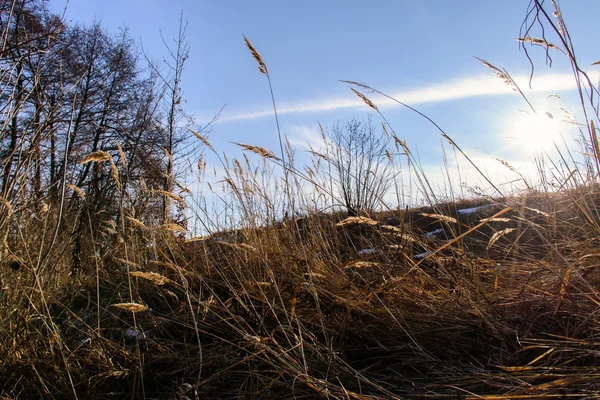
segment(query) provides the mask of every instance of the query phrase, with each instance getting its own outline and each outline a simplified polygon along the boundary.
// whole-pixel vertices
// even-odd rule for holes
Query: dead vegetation
[[[37,274],[24,262],[18,269],[2,265],[3,305],[14,304],[12,314],[3,306],[2,389],[6,396],[25,398],[37,396],[58,397],[73,392],[82,398],[144,397],[149,398],[174,397],[185,385],[200,398],[247,398],[300,397],[366,398],[503,396],[540,398],[558,393],[588,397],[599,390],[597,331],[600,273],[595,267],[595,231],[582,237],[585,221],[576,204],[563,208],[571,196],[565,193],[544,201],[535,196],[516,199],[535,206],[544,218],[536,222],[538,233],[527,235],[527,227],[518,232],[519,214],[512,208],[502,215],[508,220],[487,222],[484,229],[474,231],[448,245],[447,237],[465,232],[504,206],[482,207],[451,224],[422,210],[408,211],[420,219],[415,223],[396,224],[389,219],[405,220],[404,211],[377,214],[369,218],[304,218],[309,228],[300,233],[295,221],[245,232],[242,240],[207,239],[188,243],[166,232],[155,239],[153,253],[130,249],[130,261],[116,257],[102,261],[98,277],[91,270],[77,279]],[[435,238],[416,233],[433,231],[442,222],[444,235]],[[26,282],[45,281],[43,294],[27,286]],[[597,190],[589,186],[584,197],[596,198]],[[547,248],[543,245],[555,231],[560,233]],[[569,226],[577,227],[579,238],[570,232]]]
[[[257,163],[220,156],[231,219],[212,219],[208,209],[196,206],[194,219],[175,219],[177,212],[189,206],[189,191],[177,181],[174,171],[175,131],[166,131],[168,165],[157,164],[158,173],[148,165],[159,158],[151,148],[147,160],[135,153],[134,147],[115,144],[99,133],[102,145],[86,154],[80,141],[63,160],[63,176],[45,171],[34,161],[57,155],[10,148],[22,166],[4,166],[0,209],[0,397],[9,399],[50,398],[230,399],[312,398],[355,399],[445,398],[592,398],[600,391],[599,291],[598,242],[600,227],[597,137],[591,121],[583,160],[566,151],[551,180],[558,190],[537,190],[527,181],[523,192],[504,196],[492,183],[495,195],[435,202],[418,209],[390,207],[369,213],[344,206],[322,164],[331,155],[318,153],[311,168],[296,169],[289,144],[280,133],[281,155],[259,146],[239,144],[241,148],[263,158]],[[27,132],[43,141],[67,139],[37,125]],[[247,45],[272,89],[266,62],[247,38]],[[411,154],[381,114],[385,130],[410,160]],[[206,150],[218,153],[203,134],[193,132]],[[192,236],[191,220],[202,222],[204,233]],[[540,3],[534,0],[529,18],[543,15]],[[8,114],[24,116],[30,105],[23,103]],[[376,113],[381,111],[364,94],[356,92]],[[425,176],[416,176],[424,191],[430,187]],[[48,188],[36,184],[37,177],[48,177]],[[523,36],[522,43],[550,44]],[[14,80],[6,75],[5,87],[17,88]],[[49,35],[59,35],[60,27],[51,25]],[[3,61],[19,63],[3,52]],[[508,80],[508,73],[488,65]],[[284,168],[285,174],[274,174],[274,167]],[[370,204],[389,204],[383,198]],[[11,99],[18,105],[18,89]],[[372,88],[350,82],[365,91]],[[386,187],[395,181],[386,175]],[[142,136],[151,134],[140,126]]]

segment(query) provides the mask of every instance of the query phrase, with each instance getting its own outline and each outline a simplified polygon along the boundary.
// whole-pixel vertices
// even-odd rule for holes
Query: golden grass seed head
[[[68,184],[67,187],[72,190],[73,190],[73,192],[77,194],[81,199],[85,199],[86,196],[85,195],[82,189],[77,186],[72,184]]]
[[[233,142],[232,143],[248,151],[250,151],[265,158],[272,159],[279,161],[280,161],[280,158],[275,155],[272,151],[260,146],[256,146],[245,144]]]
[[[480,222],[488,223],[489,222],[502,222],[504,223],[511,222],[511,219],[509,218],[498,217],[496,218],[489,218],[480,220]]]
[[[532,44],[541,46],[547,49],[561,50],[559,48],[559,47],[548,41],[544,39],[539,38],[525,37],[520,37],[522,38],[517,38],[516,40],[522,43],[530,43]]]
[[[436,214],[420,213],[422,216],[435,219],[442,222],[450,223],[454,223],[458,224],[458,221],[454,218],[446,215],[440,214]]]
[[[497,242],[500,238],[509,233],[515,231],[515,228],[507,228],[505,229],[497,232],[491,237],[489,242],[487,246],[486,245],[486,250],[491,248],[492,245]]]
[[[148,307],[142,304],[130,302],[126,303],[118,303],[112,304],[112,306],[120,309],[136,313],[137,312],[142,312],[148,310]]]
[[[111,157],[109,153],[105,151],[96,151],[91,153],[90,153],[82,159],[79,163],[81,164],[85,164],[89,162],[103,162],[107,161],[111,159]]]
[[[119,177],[119,172],[116,166],[112,160],[112,158],[110,158],[109,161],[110,162],[111,176],[119,188],[121,185]]]
[[[515,84],[511,77],[505,72],[496,67],[490,63],[484,60],[477,57],[474,57],[477,59],[494,72],[497,77],[502,80],[508,85],[513,87],[514,89]]]
[[[135,218],[130,216],[126,216],[125,218],[134,225],[138,227],[143,229],[147,229],[147,226],[142,222]]]
[[[185,239],[185,243],[188,243],[203,242],[208,240],[212,238],[209,236],[203,236],[199,237],[193,237],[186,240]]]
[[[261,55],[260,54],[255,48],[251,42],[244,35],[244,38],[246,45],[250,51],[253,57],[256,61],[258,63],[259,67],[258,67],[260,72],[266,75],[268,75],[268,70],[266,65],[263,60]]]
[[[139,180],[140,186],[140,190],[141,188],[142,193],[144,193],[148,191],[148,188],[144,179],[142,178],[144,177],[140,177],[140,182]]]
[[[359,260],[348,261],[344,266],[344,269],[357,269],[372,268],[376,268],[380,266],[380,265],[381,264],[374,262]]]
[[[171,282],[171,280],[157,273],[152,272],[134,271],[129,273],[130,276],[140,277],[153,283],[156,285],[161,286]]]
[[[187,204],[185,200],[179,196],[173,193],[167,191],[156,189],[152,192],[157,193],[170,198],[171,199],[179,203],[184,206],[188,205]]]
[[[378,224],[378,222],[369,218],[365,217],[349,217],[344,220],[336,224],[337,227],[353,224],[358,224],[369,225],[373,226]]]
[[[127,161],[126,156],[124,152],[122,147],[119,142],[115,142],[116,147],[117,147],[120,159],[122,164],[126,167],[127,165]]]
[[[362,99],[365,103],[366,104],[375,111],[379,111],[375,104],[371,102],[368,98],[361,93],[356,90],[352,88],[349,89],[354,92],[358,97]]]
[[[158,230],[165,231],[177,232],[186,233],[187,231],[185,228],[180,225],[173,223],[169,223],[167,224],[163,224],[157,227]]]
[[[190,129],[190,130],[194,136],[200,140],[204,145],[212,151],[214,151],[214,148],[206,138],[198,132]]]

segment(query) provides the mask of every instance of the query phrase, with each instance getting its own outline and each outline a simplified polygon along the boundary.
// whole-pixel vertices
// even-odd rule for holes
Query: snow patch
[[[422,259],[426,257],[431,254],[428,250],[427,252],[426,252],[419,254],[413,256],[414,259]]]
[[[91,342],[91,338],[90,337],[86,337],[84,338],[79,341],[80,345],[85,345]]]
[[[471,214],[490,207],[494,206],[494,204],[486,204],[488,205],[483,205],[481,206],[463,209],[458,210],[458,213],[464,215],[466,215]]]
[[[425,233],[424,236],[424,237],[429,238],[433,237],[438,234],[443,232],[443,229],[440,228],[430,232]]]
[[[145,339],[146,335],[147,334],[143,331],[139,329],[136,330],[136,329],[129,328],[124,331],[124,334],[126,337],[140,339]]]
[[[358,255],[360,256],[373,255],[377,253],[377,250],[370,248],[368,249],[363,249],[358,251]]]

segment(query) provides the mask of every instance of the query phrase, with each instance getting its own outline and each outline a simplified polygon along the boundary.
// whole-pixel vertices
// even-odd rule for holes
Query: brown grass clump
[[[536,233],[519,227],[518,214],[506,219],[488,219],[485,225],[417,265],[413,255],[439,246],[433,239],[419,238],[416,233],[430,230],[431,213],[420,210],[398,211],[400,222],[420,216],[419,225],[392,221],[387,212],[370,217],[312,216],[284,227],[277,225],[213,234],[194,241],[159,236],[148,250],[106,257],[97,284],[88,278],[73,286],[67,278],[60,290],[45,293],[52,324],[50,328],[34,318],[3,338],[2,391],[18,388],[23,393],[64,393],[70,385],[67,375],[47,369],[59,345],[68,361],[68,370],[80,397],[97,397],[109,391],[119,396],[135,392],[171,397],[184,388],[210,398],[240,396],[240,387],[245,387],[242,398],[299,396],[318,399],[326,389],[330,396],[362,398],[445,397],[467,392],[483,396],[526,396],[542,398],[560,389],[562,393],[584,396],[598,390],[597,351],[594,339],[600,277],[592,258],[595,231],[584,229],[589,212],[581,213],[584,198],[589,211],[600,194],[592,187],[548,199],[516,198],[538,226]],[[464,228],[479,223],[496,210],[484,208],[474,216],[456,213],[456,225]],[[167,232],[139,229],[130,233],[129,245]],[[540,257],[532,257],[529,246],[542,246],[550,234],[556,242]],[[24,279],[32,273],[24,259],[22,269],[10,271],[14,279]],[[416,239],[409,244],[392,234],[402,231]],[[373,250],[366,259],[356,254],[367,245]],[[33,384],[22,386],[20,376],[31,377]],[[50,333],[61,342],[44,341]],[[36,381],[31,373],[34,369],[40,374]],[[528,208],[546,213],[550,219]]]

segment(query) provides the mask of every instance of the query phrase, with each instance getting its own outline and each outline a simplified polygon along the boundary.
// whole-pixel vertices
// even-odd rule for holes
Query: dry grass
[[[534,191],[529,184],[522,194],[433,202],[421,208],[395,208],[353,217],[338,211],[339,202],[319,163],[329,157],[316,152],[313,167],[305,173],[294,167],[292,151],[280,135],[281,156],[259,146],[238,144],[261,159],[257,162],[218,155],[223,171],[225,219],[211,213],[205,205],[193,209],[204,230],[197,233],[183,221],[163,223],[159,205],[166,196],[182,209],[195,199],[148,186],[142,178],[136,200],[127,203],[127,153],[117,144],[120,171],[108,152],[91,152],[82,162],[110,163],[110,175],[121,192],[114,217],[95,222],[99,214],[64,206],[70,198],[85,200],[84,190],[66,183],[58,203],[16,205],[0,197],[2,246],[0,265],[0,396],[8,398],[272,399],[277,398],[376,399],[423,398],[592,398],[600,391],[600,271],[598,267],[600,227],[600,187],[597,182],[597,140],[591,140],[585,167],[562,153],[563,166],[552,179],[559,191]],[[389,125],[384,125],[417,171],[420,171],[405,142],[399,140]],[[269,77],[267,66],[254,46],[244,38],[261,72]],[[418,175],[422,191],[436,199],[425,176]],[[551,48],[549,41],[521,38],[522,42]],[[209,151],[217,152],[203,135],[193,132]],[[504,79],[512,81],[507,72],[485,63]],[[364,95],[354,92],[374,110],[380,112]],[[273,165],[286,172],[276,175]],[[369,86],[348,82],[369,91]]]
[[[104,259],[97,286],[92,269],[77,282],[67,276],[45,288],[45,303],[36,291],[15,283],[28,281],[36,274],[24,260],[21,268],[3,271],[4,304],[29,304],[3,316],[2,389],[7,397],[55,396],[69,392],[68,373],[80,398],[99,398],[110,392],[120,396],[170,397],[185,389],[207,398],[273,398],[304,397],[375,398],[480,396],[544,398],[559,392],[569,396],[589,396],[599,389],[597,334],[600,274],[595,267],[594,245],[597,235],[590,225],[597,217],[580,211],[600,197],[598,189],[592,186],[545,198],[533,197],[514,198],[551,217],[537,220],[537,232],[512,232],[519,226],[516,210],[508,219],[486,221],[485,228],[472,232],[470,243],[455,242],[417,266],[411,254],[439,247],[434,238],[401,244],[393,231],[422,232],[430,229],[431,214],[421,209],[408,211],[419,223],[408,225],[389,223],[390,212],[350,222],[342,216],[306,216],[302,221],[244,230],[224,241],[218,232],[200,241],[183,241],[160,231],[138,230],[128,243],[144,243],[143,235],[155,235],[152,252],[130,249],[127,260],[115,256],[123,251],[115,249],[110,259]],[[484,208],[470,219],[479,222],[495,211]],[[367,243],[372,251],[366,260],[357,254]],[[397,220],[407,220],[406,211],[396,211]],[[465,229],[473,222],[453,217]],[[544,244],[551,234],[554,241],[550,248]]]

